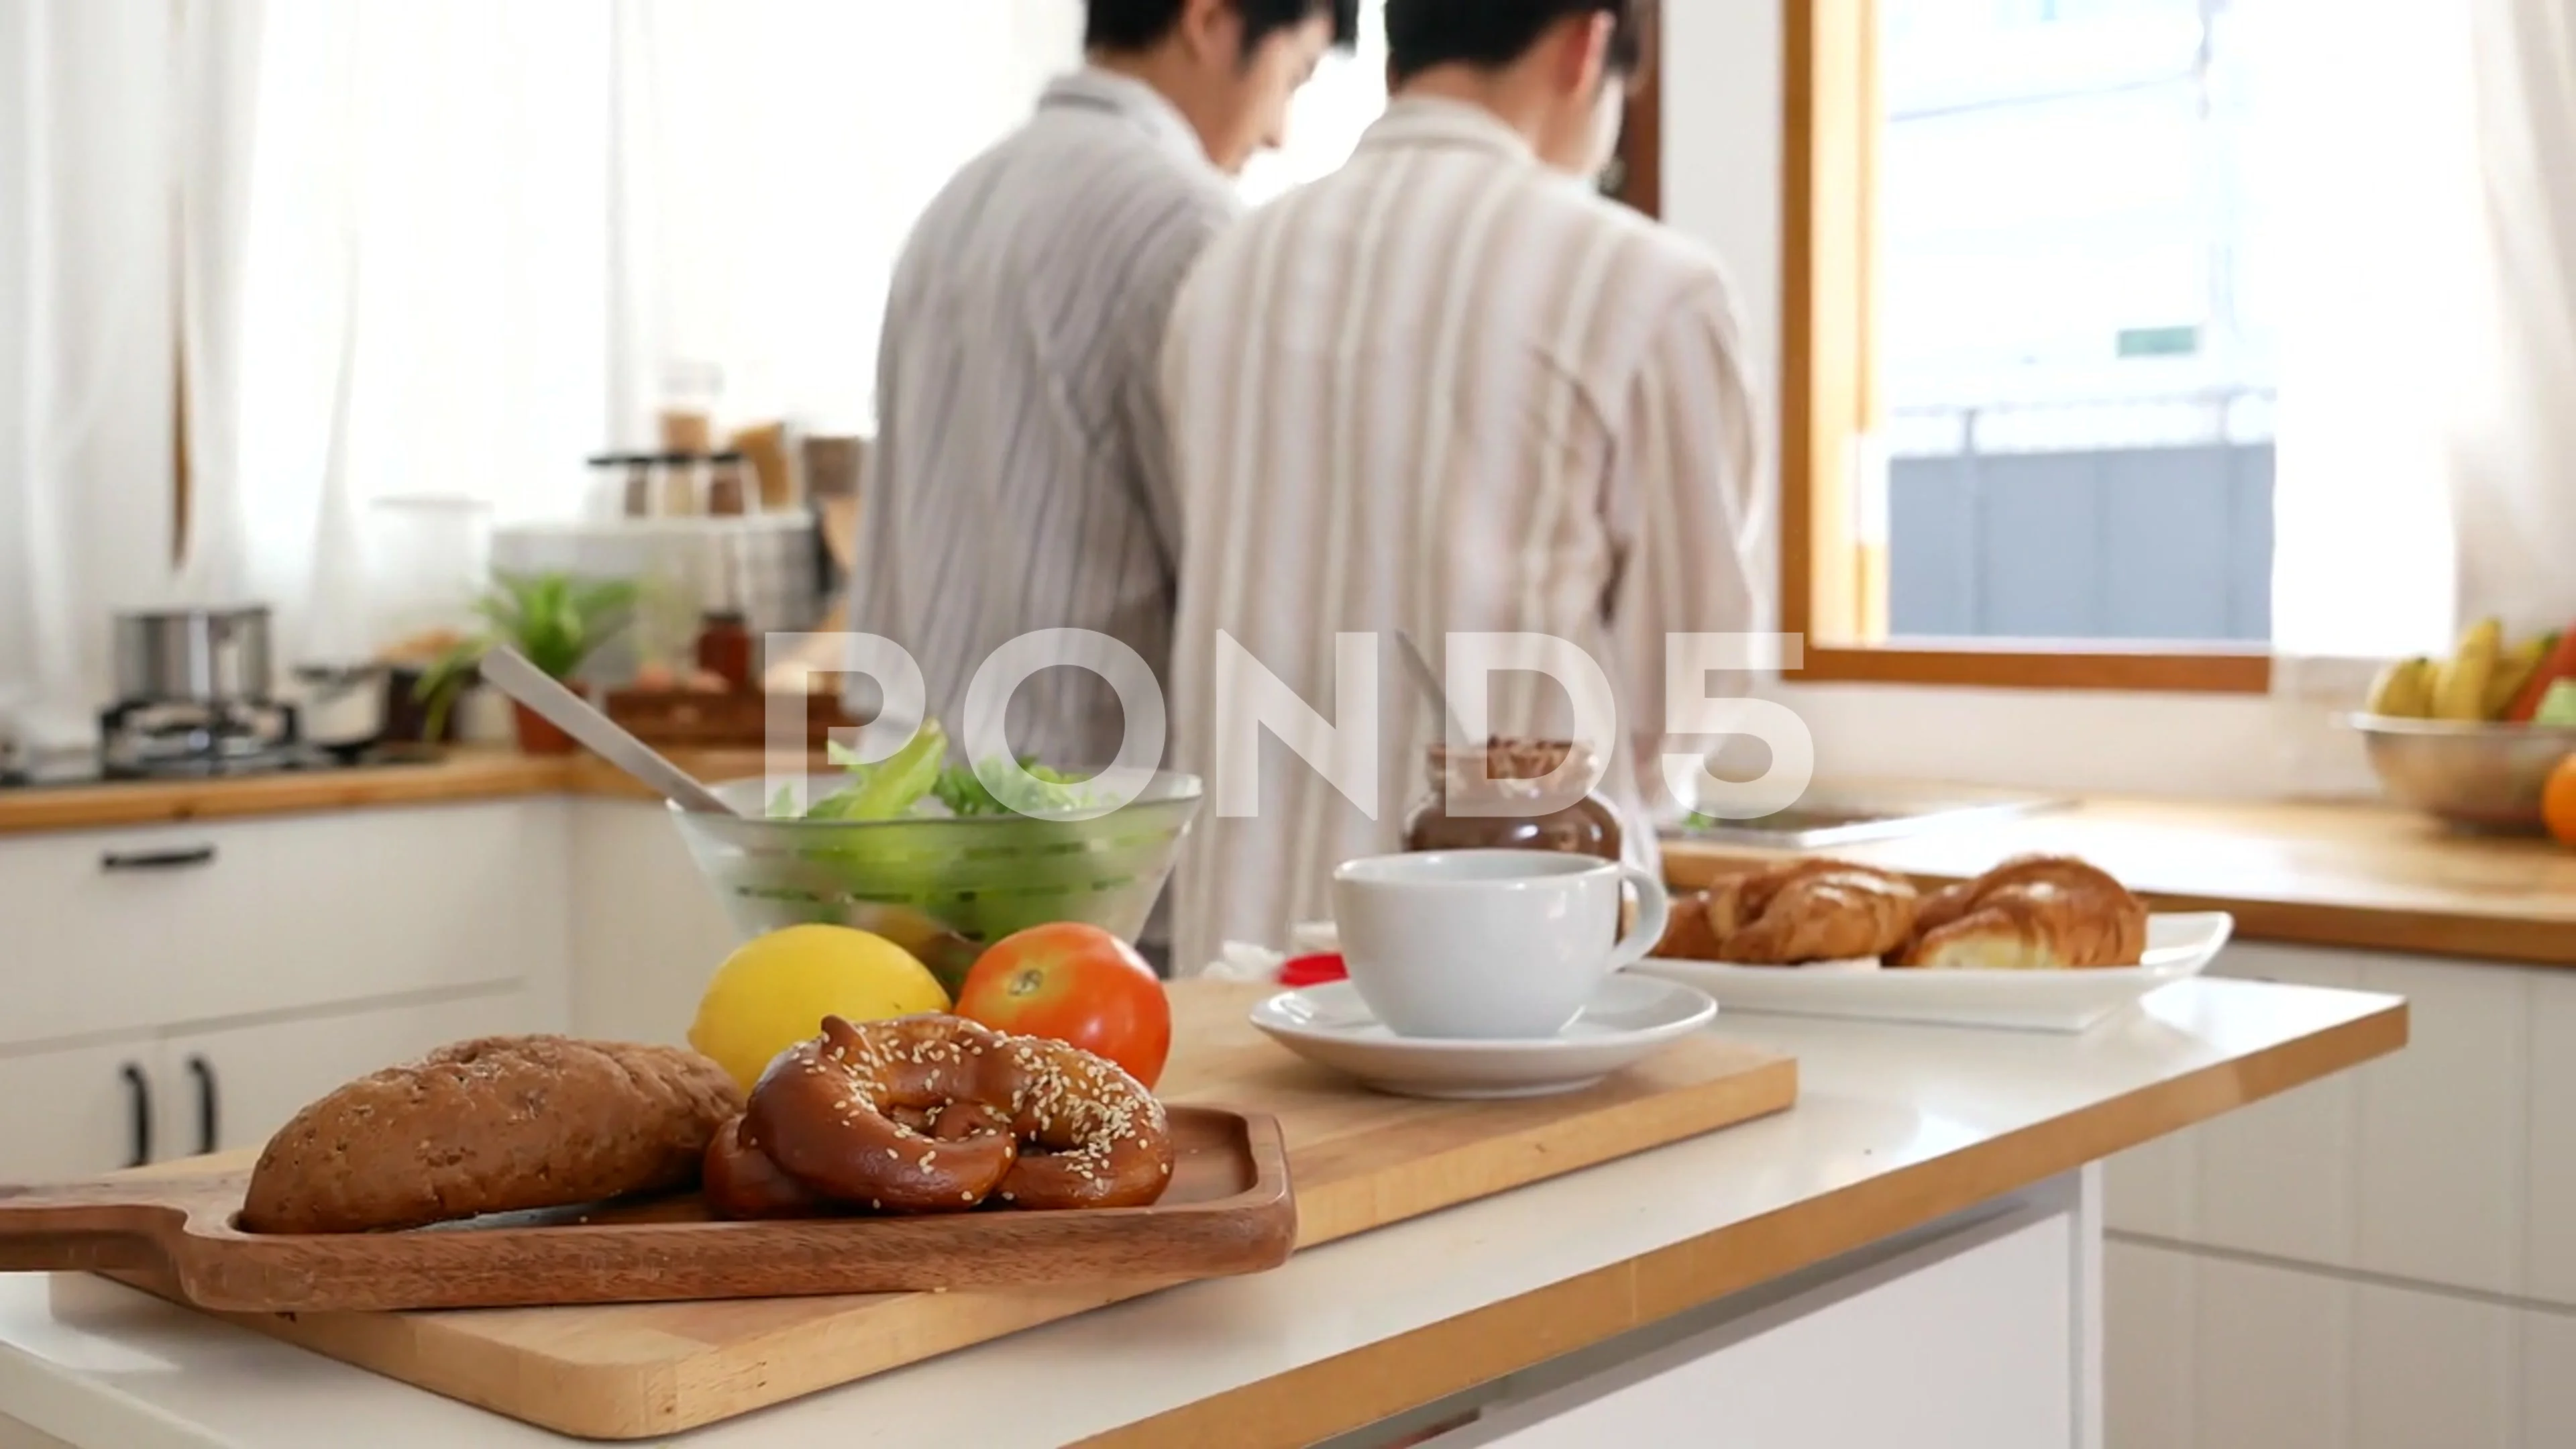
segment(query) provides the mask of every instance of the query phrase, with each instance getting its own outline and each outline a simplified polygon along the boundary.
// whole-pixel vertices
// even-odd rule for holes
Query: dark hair
[[[1151,48],[1170,34],[1180,22],[1188,0],[1088,0],[1084,49],[1133,52]],[[1359,0],[1229,0],[1244,17],[1243,51],[1247,60],[1270,34],[1295,27],[1320,14],[1329,14],[1333,23],[1333,45],[1349,49],[1357,39]]]
[[[1616,22],[1607,56],[1611,70],[1632,77],[1644,64],[1656,0],[1387,0],[1385,20],[1389,44],[1391,77],[1399,84],[1433,67],[1456,62],[1490,70],[1507,66],[1528,52],[1551,26],[1569,17],[1606,13]]]

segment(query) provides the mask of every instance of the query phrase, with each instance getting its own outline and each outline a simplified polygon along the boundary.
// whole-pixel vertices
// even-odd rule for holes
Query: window
[[[1328,52],[1313,79],[1294,100],[1285,148],[1254,157],[1241,180],[1246,200],[1259,205],[1340,167],[1385,107],[1388,54],[1384,25],[1384,0],[1360,0],[1358,37],[1350,52]],[[1658,213],[1660,112],[1657,68],[1652,67],[1634,83],[1619,153],[1602,184],[1605,191],[1652,216]]]
[[[1346,162],[1363,134],[1384,109],[1387,57],[1382,0],[1363,0],[1359,14],[1360,30],[1351,51],[1329,50],[1319,63],[1316,74],[1292,101],[1284,148],[1257,154],[1247,165],[1239,187],[1247,202],[1258,206],[1300,185],[1333,172]]]
[[[2246,170],[2248,121],[2265,75],[2238,27],[2269,0],[1810,0],[1790,7],[1788,423],[1784,440],[1784,618],[1810,638],[1806,678],[2174,689],[2260,689],[2269,677],[2273,359],[2270,268]]]

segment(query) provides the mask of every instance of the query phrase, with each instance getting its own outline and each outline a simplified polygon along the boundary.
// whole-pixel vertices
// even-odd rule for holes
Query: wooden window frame
[[[1642,69],[1629,88],[1618,152],[1619,172],[1616,194],[1622,202],[1649,217],[1660,220],[1662,187],[1661,94],[1662,57],[1657,56]]]
[[[1870,334],[1876,303],[1874,203],[1878,120],[1876,0],[1783,0],[1785,80],[1780,584],[1782,630],[1805,638],[1803,667],[1785,672],[1791,681],[2259,694],[2271,686],[2271,655],[2266,648],[2219,644],[2204,647],[2100,641],[1887,639],[1887,549],[1859,536],[1851,485],[1855,450],[1882,418]]]

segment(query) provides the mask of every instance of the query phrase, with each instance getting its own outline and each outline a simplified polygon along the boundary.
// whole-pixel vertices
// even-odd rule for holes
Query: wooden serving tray
[[[696,1195],[488,1218],[401,1233],[263,1236],[235,1229],[252,1153],[205,1160],[196,1172],[133,1175],[59,1187],[0,1190],[0,1271],[101,1270],[197,1308],[239,1313],[387,1311],[1050,1287],[1150,1278],[1167,1281],[1256,1272],[1284,1263],[1296,1238],[1296,1213],[1279,1124],[1267,1116],[1181,1106],[1170,1112],[1177,1157],[1171,1187],[1149,1208],[1046,1212],[1001,1210],[914,1217],[741,1222],[712,1221]]]
[[[225,1315],[233,1323],[467,1403],[566,1434],[597,1439],[653,1439],[683,1432],[1169,1286],[1167,1277],[1034,1288],[977,1288],[946,1292],[404,1313],[257,1313]],[[1577,1094],[1515,1101],[1456,1103],[1376,1095],[1293,1055],[1249,1025],[1249,1009],[1275,988],[1192,981],[1173,983],[1174,1054],[1157,1088],[1167,1102],[1221,1105],[1271,1114],[1285,1138],[1295,1200],[1297,1247],[1307,1248],[1783,1110],[1798,1096],[1797,1063],[1782,1054],[1708,1036],[1693,1038]],[[156,1169],[178,1175],[241,1170],[246,1156]],[[168,1290],[123,1270],[113,1275],[173,1297]]]
[[[681,690],[623,690],[611,691],[603,707],[614,721],[657,748],[760,748],[766,743],[769,696],[757,690],[710,693]],[[842,708],[836,693],[810,693],[802,700],[807,749],[821,751],[832,730],[858,727]]]

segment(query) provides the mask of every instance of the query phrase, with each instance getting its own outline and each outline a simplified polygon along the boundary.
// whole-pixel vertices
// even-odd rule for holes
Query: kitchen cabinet
[[[39,1182],[89,1176],[129,1166],[141,1135],[158,1135],[156,1072],[158,1042],[148,1039],[0,1057],[0,1182]]]
[[[2526,1313],[2522,1322],[2522,1392],[2524,1441],[2532,1449],[2547,1446],[2576,1445],[2576,1370],[2576,1318],[2550,1313]]]
[[[359,810],[126,830],[58,832],[0,841],[0,921],[8,922],[8,1011],[0,1014],[0,1048],[313,1009],[402,995],[531,982],[560,993],[570,952],[568,804],[558,800],[512,800],[404,809]]]
[[[2192,1279],[2190,1338],[2183,1347],[2191,1362],[2194,1390],[2186,1420],[2195,1430],[2187,1445],[2212,1446],[2264,1445],[2287,1449],[2331,1449],[2352,1445],[2352,1358],[2349,1285],[2341,1280],[2219,1259],[2185,1265],[2182,1271]],[[2116,1379],[2107,1387],[2111,1403],[2119,1404],[2126,1390]]]
[[[2432,1445],[2508,1449],[2576,1444],[2576,1125],[2576,972],[2353,951],[2244,945],[2220,957],[2219,974],[2403,994],[2410,1001],[2411,1039],[2407,1050],[2124,1155],[2108,1165],[2107,1374],[2111,1449],[2232,1449],[2240,1444],[2347,1449]]]
[[[2352,1287],[2353,1443],[2357,1449],[2415,1449],[2436,1444],[2465,1449],[2508,1449],[2565,1443],[2530,1437],[2521,1402],[2520,1340],[2532,1312],[2464,1297],[2363,1282]]]
[[[493,1032],[565,1029],[569,1025],[570,804],[532,798],[28,835],[0,842],[0,982],[0,1102],[0,1180],[36,1181],[86,1175],[129,1165],[144,1137],[155,1161],[202,1151],[209,1106],[218,1147],[256,1146],[300,1106],[343,1081],[453,1039]]]
[[[513,988],[454,997],[376,1003],[369,1008],[209,1029],[180,1029],[95,1045],[0,1056],[0,1154],[0,1181],[36,1182],[94,1175],[148,1161],[168,1161],[212,1150],[256,1147],[305,1104],[348,1080],[451,1041],[487,1034],[562,1029],[560,1010],[550,1012],[538,993]]]
[[[414,1004],[393,1004],[358,1012],[172,1035],[159,1042],[155,1083],[158,1157],[171,1158],[261,1145],[300,1108],[342,1083],[448,1043],[489,1034],[559,1029],[562,1023],[544,1019],[525,992],[508,991]],[[210,1143],[204,1129],[210,1114],[216,1130]]]
[[[2306,948],[2240,945],[2221,955],[2215,974],[2399,994],[2410,1001],[2410,1044],[2405,1051],[2112,1160],[2108,1224],[2115,1233],[2576,1308],[2576,1079],[2576,983],[2566,972]]]
[[[2576,1442],[2576,1396],[2566,1388],[2576,1356],[2576,1323],[2553,1311],[2312,1270],[2212,1257],[2161,1247],[2115,1242],[2105,1248],[2108,1323],[2106,1438],[2111,1449],[2413,1449],[2550,1449]]]
[[[572,1019],[581,1035],[681,1045],[708,978],[739,939],[713,889],[703,880],[665,806],[619,800],[580,801],[572,824],[571,885],[574,921]]]
[[[1658,1349],[1520,1399],[1485,1408],[1477,1422],[1427,1441],[1438,1449],[1591,1449],[1604,1445],[1726,1444],[1776,1449],[1842,1449],[1862,1445],[1976,1446],[1980,1449],[2100,1449],[2102,1427],[2089,1394],[2100,1368],[2079,1325],[2091,1315],[2086,1232],[2070,1189],[2054,1204],[2035,1202],[1826,1283],[1753,1308]]]
[[[272,817],[0,838],[0,1054],[357,1009],[388,999],[523,990],[529,1019],[608,1038],[679,1043],[707,978],[738,938],[662,806],[622,800],[529,798],[417,807],[354,809]]]
[[[2498,1294],[2524,1294],[2532,1079],[2526,1025],[2538,971],[2367,955],[2360,972],[2365,989],[2405,994],[2413,1007],[2408,1049],[2350,1076],[2359,1094],[2357,1265],[2368,1272]],[[2576,1222],[2556,1229],[2576,1233]]]
[[[2549,1303],[2576,1305],[2576,971],[2533,973],[2529,1037],[2530,1102],[2528,1163],[2529,1185],[2527,1268],[2530,1296]],[[2576,1394],[2576,1351],[2563,1360],[2571,1394]],[[2563,1441],[2576,1446],[2576,1428]]]
[[[2227,1130],[2165,1139],[2168,1154],[2197,1154],[2195,1186],[2186,1193],[2194,1226],[2167,1225],[2165,1235],[2218,1247],[2342,1267],[2358,1265],[2361,1204],[2359,1190],[2362,1089],[2357,1072],[2336,1075],[2209,1125]],[[2360,963],[2342,954],[2246,945],[2222,955],[2221,974],[2340,989],[2362,989]],[[2123,1226],[2127,1207],[2121,1184],[2114,1182],[2111,1211],[2113,1227]],[[2420,1034],[2422,1015],[2409,1018]]]
[[[2195,1376],[2191,1353],[2196,1284],[2190,1270],[2198,1260],[2189,1254],[2107,1240],[2103,1248],[2105,1399],[2105,1440],[2110,1449],[2192,1449],[2197,1440],[2193,1417]]]

